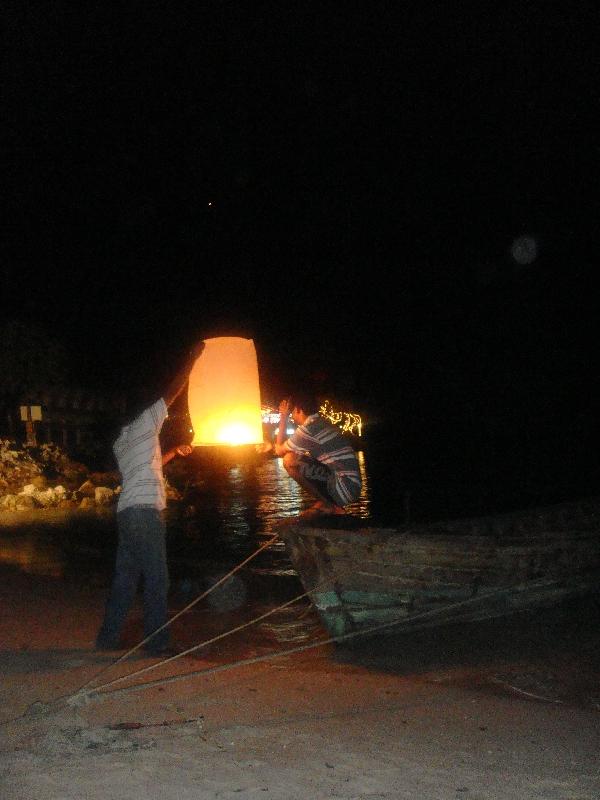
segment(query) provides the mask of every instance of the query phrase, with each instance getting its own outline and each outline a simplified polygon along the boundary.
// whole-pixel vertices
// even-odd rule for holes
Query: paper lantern
[[[189,377],[188,406],[194,434],[192,446],[259,444],[263,441],[263,436],[257,359],[253,340],[236,337],[220,337],[205,340],[205,348],[193,367]]]

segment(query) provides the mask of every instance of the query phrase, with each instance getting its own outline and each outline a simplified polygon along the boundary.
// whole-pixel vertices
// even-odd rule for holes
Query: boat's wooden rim
[[[434,539],[469,537],[474,538],[515,537],[519,538],[534,535],[560,534],[566,531],[581,532],[593,530],[600,531],[600,497],[586,500],[539,507],[500,514],[405,524],[395,526],[387,524],[378,525],[375,519],[346,515],[322,515],[304,518],[289,518],[277,525],[277,532],[282,540],[299,534],[309,537],[326,536],[333,534],[341,536],[366,536],[408,538],[412,535]]]

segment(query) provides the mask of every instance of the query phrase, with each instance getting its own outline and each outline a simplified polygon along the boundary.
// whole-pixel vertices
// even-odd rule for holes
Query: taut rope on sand
[[[250,626],[282,610],[303,598],[312,594],[320,588],[320,584],[256,618],[179,653],[95,687],[89,688],[100,676],[135,652],[160,631],[207,596],[279,538],[275,535],[203,593],[172,617],[161,627],[134,647],[99,671],[89,680],[73,693],[61,696],[48,703],[35,702],[17,719],[45,715],[62,703],[71,706],[83,705],[107,695],[131,693],[195,677],[217,673],[305,651],[329,644],[347,641],[391,628],[410,628],[414,622],[446,614],[450,611],[478,603],[489,598],[512,592],[514,587],[504,587],[434,609],[376,625],[370,628],[320,640],[284,650],[203,669],[118,688],[110,688],[117,684],[155,669],[198,650]],[[547,580],[533,580],[528,583],[528,587],[553,585]],[[449,615],[448,623],[454,618]]]
[[[408,617],[379,624],[370,628],[320,640],[292,648],[200,670],[193,671],[115,689],[109,688],[118,683],[161,666],[199,648],[251,625],[280,610],[317,590],[318,585],[309,591],[268,612],[253,620],[235,628],[189,650],[165,660],[93,688],[86,692],[83,688],[66,699],[67,703],[71,705],[83,704],[106,695],[125,694],[176,682],[194,677],[212,674],[305,651],[329,644],[342,642],[394,627],[399,628],[409,628],[416,620],[433,619],[452,610],[475,604],[491,597],[496,597],[513,591],[515,587],[504,587],[434,609],[415,614]],[[533,580],[528,583],[528,587],[552,585],[546,580]],[[451,616],[447,622],[453,621]]]
[[[204,599],[217,588],[224,583],[268,547],[278,538],[277,533],[265,542],[255,551],[212,585],[209,589],[202,593],[158,628],[132,648],[117,659],[106,666],[99,671],[87,682],[77,690],[76,694],[81,693],[107,671],[123,661],[143,646],[161,631],[170,626],[173,622],[199,602]],[[207,645],[210,642],[206,642],[193,648],[189,651],[185,651],[186,654],[197,648]],[[183,653],[158,663],[166,663],[184,654]]]
[[[209,589],[202,593],[186,606],[169,619],[166,623],[121,656],[104,667],[72,694],[62,695],[46,703],[36,701],[29,705],[25,712],[18,717],[0,723],[2,725],[21,719],[45,715],[62,703],[67,703],[77,697],[86,697],[90,694],[85,691],[102,675],[123,661],[149,641],[162,630],[169,626],[178,618],[220,586],[268,547],[279,537],[275,534],[265,542],[255,551],[212,585]],[[208,645],[211,642],[203,642],[185,653],[160,661],[149,668],[155,668],[182,655],[187,654],[192,651]],[[135,671],[132,675],[139,674]]]

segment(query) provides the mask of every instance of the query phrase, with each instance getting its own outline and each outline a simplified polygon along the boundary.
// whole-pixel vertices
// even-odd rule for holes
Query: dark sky
[[[598,109],[597,11],[594,3],[365,3],[357,10],[349,3],[170,3],[128,1],[117,11],[99,3],[4,3],[3,83],[5,230],[2,259],[4,307],[10,316],[39,323],[70,348],[75,378],[108,387],[168,371],[194,339],[227,332],[254,336],[268,392],[275,394],[293,380],[306,381],[369,405],[511,402],[578,402],[592,390],[590,363],[597,326],[593,285],[597,243],[597,134],[592,121]],[[510,256],[511,241],[526,233],[535,239],[539,252],[531,264],[519,264]]]

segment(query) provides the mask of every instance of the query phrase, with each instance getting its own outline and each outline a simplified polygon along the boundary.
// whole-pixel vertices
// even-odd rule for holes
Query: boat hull
[[[600,583],[600,500],[490,517],[399,527],[361,527],[364,521],[345,518],[327,518],[284,525],[279,530],[293,565],[330,635],[334,638],[393,632],[400,627],[421,628],[454,622],[488,619],[535,607],[550,606],[567,597],[597,589]]]

